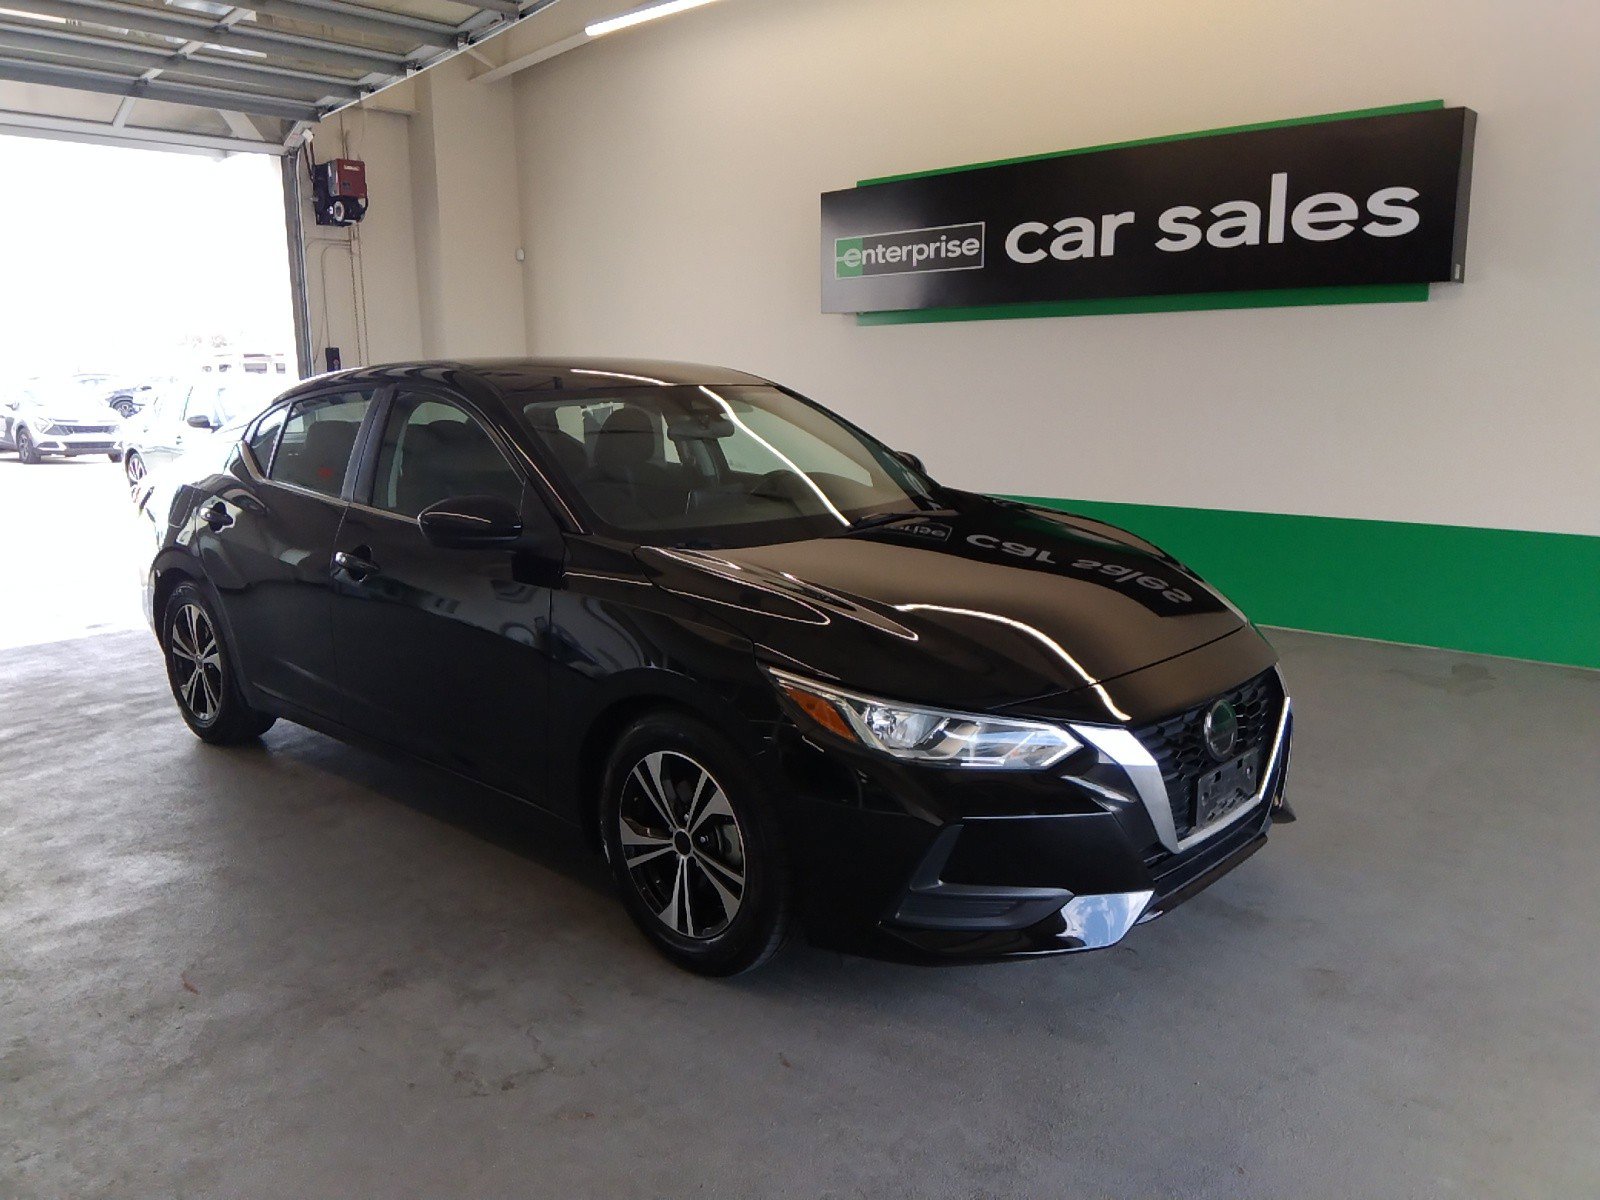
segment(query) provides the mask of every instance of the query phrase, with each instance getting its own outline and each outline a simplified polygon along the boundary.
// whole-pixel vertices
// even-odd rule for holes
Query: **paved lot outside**
[[[0,647],[38,644],[86,634],[143,627],[139,598],[139,571],[148,564],[152,546],[150,536],[137,526],[122,467],[103,458],[49,459],[31,466],[20,463],[13,452],[0,451],[0,588]]]

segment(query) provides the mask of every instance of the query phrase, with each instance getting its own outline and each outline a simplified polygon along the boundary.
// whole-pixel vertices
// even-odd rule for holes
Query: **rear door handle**
[[[223,504],[219,501],[215,501],[200,512],[201,518],[214,532],[227,528],[234,524],[234,519]]]
[[[363,555],[371,552],[365,547],[358,547],[356,552],[338,551],[333,557],[333,562],[336,568],[342,570],[358,582],[366,577],[379,571],[378,564]]]

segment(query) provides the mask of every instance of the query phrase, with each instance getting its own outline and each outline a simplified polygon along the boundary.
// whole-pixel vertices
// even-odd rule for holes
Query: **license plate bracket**
[[[1201,775],[1195,783],[1195,829],[1204,828],[1225,817],[1256,794],[1260,785],[1260,757],[1258,751],[1239,756],[1219,765]]]

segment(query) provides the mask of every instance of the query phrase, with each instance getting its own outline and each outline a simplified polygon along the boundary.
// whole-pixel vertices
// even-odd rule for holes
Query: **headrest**
[[[303,453],[303,457],[310,474],[321,483],[337,486],[343,476],[359,426],[353,421],[322,420],[312,423],[307,430]]]
[[[655,437],[653,421],[646,411],[634,405],[624,405],[609,415],[594,436],[595,442],[592,459],[596,468],[608,472],[622,471],[645,464],[655,455]]]

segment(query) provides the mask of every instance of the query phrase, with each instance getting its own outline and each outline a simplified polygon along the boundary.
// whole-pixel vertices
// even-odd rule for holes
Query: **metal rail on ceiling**
[[[550,6],[558,0],[451,0],[469,15],[456,24],[346,0],[250,0],[216,14],[128,0],[0,0],[0,80],[120,96],[123,101],[110,121],[89,120],[69,110],[30,115],[15,104],[0,113],[0,132],[36,131],[38,135],[168,146],[190,144],[207,153],[244,151],[282,153],[297,144],[306,127],[457,54]],[[169,127],[177,122],[134,124],[135,105],[144,99],[220,112],[232,138]]]

